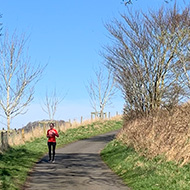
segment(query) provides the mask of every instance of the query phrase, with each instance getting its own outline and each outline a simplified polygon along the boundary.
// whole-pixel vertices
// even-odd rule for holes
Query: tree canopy
[[[135,115],[145,115],[158,110],[160,108],[170,109],[171,108],[180,102],[181,98],[183,98],[188,94],[189,96],[190,72],[190,35],[189,31],[190,23],[190,9],[187,7],[180,11],[176,5],[169,9],[160,8],[157,12],[150,12],[146,14],[141,12],[129,13],[129,15],[123,14],[121,15],[122,21],[116,19],[112,23],[105,25],[113,40],[113,45],[106,46],[103,54],[108,66],[112,68],[123,93],[125,100],[125,110],[127,114],[131,113],[135,113]]]

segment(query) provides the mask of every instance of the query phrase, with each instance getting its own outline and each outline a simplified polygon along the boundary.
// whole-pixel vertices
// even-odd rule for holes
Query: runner
[[[59,137],[59,135],[56,129],[54,129],[54,123],[50,123],[50,128],[47,132],[48,143],[49,155],[49,162],[50,162],[54,163],[55,161],[55,154],[56,142],[56,138],[54,137]],[[51,147],[53,147],[53,159],[51,159]]]

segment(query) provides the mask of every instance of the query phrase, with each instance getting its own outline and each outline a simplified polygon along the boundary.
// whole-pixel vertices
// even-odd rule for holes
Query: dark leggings
[[[48,142],[49,156],[49,160],[51,160],[51,146],[53,146],[53,161],[55,157],[55,152],[56,142]]]

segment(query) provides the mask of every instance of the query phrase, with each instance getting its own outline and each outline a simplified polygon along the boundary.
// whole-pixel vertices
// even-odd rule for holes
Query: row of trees
[[[147,14],[138,12],[134,14],[130,11],[128,15],[121,14],[121,20],[114,20],[111,24],[107,24],[106,27],[113,40],[113,45],[105,47],[105,51],[102,54],[105,60],[108,71],[107,79],[101,69],[95,72],[97,81],[90,81],[87,87],[93,110],[103,115],[105,107],[116,92],[116,81],[124,95],[125,103],[124,111],[129,116],[143,116],[162,108],[170,109],[189,96],[190,82],[190,11],[188,6],[182,10],[178,9],[175,3],[174,8],[168,9],[161,8],[156,12],[151,11]],[[11,38],[6,34],[1,39],[0,56],[0,107],[3,112],[0,116],[7,118],[7,127],[10,131],[10,119],[19,114],[23,114],[26,107],[33,99],[34,87],[39,80],[46,66],[43,67],[39,66],[35,67],[31,64],[30,60],[24,53],[25,40],[24,36],[18,39],[15,33]],[[49,116],[53,120],[58,104],[64,99],[56,96],[56,89],[50,97],[47,93],[43,109]]]
[[[43,66],[37,65],[32,65],[30,58],[26,54],[25,47],[26,41],[24,35],[18,37],[15,32],[11,37],[6,33],[1,37],[0,52],[0,111],[1,109],[0,116],[4,118],[6,121],[7,130],[10,131],[10,126],[11,120],[18,115],[26,113],[26,108],[31,102],[34,98],[34,88],[36,84],[40,79],[47,65]],[[110,98],[115,94],[115,81],[111,76],[111,71],[108,72],[107,78],[106,79],[103,70],[99,69],[99,70],[95,72],[96,76],[96,81],[93,80],[89,82],[88,86],[86,86],[89,93],[90,98],[92,107],[95,112],[100,113],[100,116],[102,116],[106,105],[110,102]],[[41,106],[42,110],[47,114],[50,120],[54,120],[58,105],[62,102],[65,96],[57,95],[57,91],[55,88],[54,90],[46,91],[46,94]]]
[[[11,120],[18,115],[27,113],[27,106],[33,101],[34,97],[34,88],[36,84],[40,79],[47,65],[42,66],[38,65],[33,65],[29,57],[26,53],[25,48],[26,40],[25,36],[17,36],[15,32],[13,35],[9,36],[7,32],[3,35],[2,35],[1,39],[0,50],[0,110],[1,108],[0,116],[4,118],[6,121],[7,130],[10,131],[10,126]],[[56,89],[50,92],[47,91],[44,99],[41,106],[43,111],[48,114],[49,120],[54,120],[55,112],[56,114],[58,104],[60,104],[64,98],[57,95]]]
[[[113,45],[105,47],[105,51],[103,55],[106,61],[107,66],[113,70],[115,79],[116,79],[123,93],[125,100],[125,112],[132,117],[135,112],[135,117],[145,115],[160,108],[165,108],[170,109],[177,104],[189,96],[190,78],[190,11],[189,7],[186,7],[182,10],[178,9],[176,3],[172,8],[168,9],[161,8],[156,12],[151,11],[147,14],[138,12],[134,13],[130,12],[128,16],[124,14],[121,15],[122,21],[114,20],[111,24],[107,24],[106,27],[113,40]]]
[[[7,130],[10,131],[10,126],[11,120],[18,115],[26,113],[26,108],[31,102],[34,98],[34,88],[36,84],[40,79],[47,65],[43,66],[37,65],[32,65],[30,58],[26,55],[25,48],[26,41],[24,35],[18,37],[15,32],[11,37],[6,33],[1,37],[0,52],[0,110],[1,108],[0,116],[4,118],[6,121]],[[115,94],[115,81],[111,76],[110,70],[106,79],[104,75],[105,74],[101,69],[95,72],[96,76],[96,81],[93,80],[89,82],[88,86],[86,86],[89,93],[90,98],[92,107],[95,112],[100,113],[100,116],[102,116],[106,105],[110,102],[110,98]],[[50,120],[54,120],[58,105],[62,102],[65,96],[57,95],[57,91],[55,88],[54,91],[46,91],[46,94],[41,106],[42,110],[47,114]]]
[[[137,115],[147,114],[160,107],[165,107],[170,108],[177,104],[184,95],[187,94],[185,88],[181,87],[184,86],[178,84],[187,79],[189,84],[188,65],[186,61],[187,57],[181,56],[181,62],[172,60],[175,51],[178,45],[185,34],[184,32],[178,34],[178,36],[173,36],[174,32],[171,34],[167,34],[168,30],[176,29],[177,25],[170,29],[168,24],[172,25],[171,21],[173,17],[178,16],[177,8],[175,6],[172,14],[172,9],[171,11],[170,19],[163,8],[159,9],[159,13],[150,12],[149,16],[143,13],[134,15],[130,12],[129,16],[121,15],[123,22],[116,20],[111,23],[106,25],[106,27],[114,42],[113,47],[106,47],[106,53],[102,53],[107,63],[108,74],[101,69],[95,71],[96,81],[91,80],[87,88],[90,98],[92,107],[96,113],[98,113],[102,116],[106,106],[111,103],[111,100],[116,93],[117,84],[119,84],[124,95],[126,104],[125,109],[125,113],[133,113]],[[134,3],[132,0],[127,1],[123,0],[125,5]],[[172,75],[170,68],[174,69],[173,64],[177,65]],[[184,10],[182,17],[188,12]],[[174,38],[179,40],[173,43]],[[162,30],[166,30],[164,34],[162,34]],[[168,17],[168,21],[163,20]],[[164,1],[167,3],[170,1]],[[155,35],[159,35],[156,38]],[[158,19],[163,19],[162,21]]]

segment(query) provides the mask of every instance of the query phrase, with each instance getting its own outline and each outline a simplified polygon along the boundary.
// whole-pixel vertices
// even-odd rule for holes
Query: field
[[[28,172],[32,169],[33,165],[45,154],[47,153],[47,137],[35,138],[32,142],[26,142],[25,144],[13,147],[8,149],[7,151],[0,155],[0,189],[5,190],[17,190],[21,189],[27,177]],[[78,140],[83,139],[100,134],[119,129],[122,125],[122,121],[115,121],[110,120],[106,121],[98,121],[91,124],[87,124],[73,129],[68,129],[65,133],[60,131],[60,136],[57,140],[57,148],[62,147],[67,144]]]
[[[165,114],[160,116],[161,122],[157,117],[157,124],[155,121],[152,126],[150,120],[141,120],[128,123],[118,120],[98,121],[90,124],[86,124],[76,128],[68,129],[65,133],[60,131],[60,138],[57,139],[57,148],[62,147],[67,144],[75,141],[111,131],[121,129],[116,139],[109,143],[101,153],[101,157],[110,168],[120,176],[127,185],[133,190],[190,190],[190,165],[187,158],[188,152],[190,150],[185,151],[186,147],[189,147],[188,134],[186,122],[189,123],[189,117],[183,119],[184,115],[188,115],[189,107],[181,107],[175,111],[178,111],[168,115]],[[42,137],[40,138],[36,138],[31,142],[27,142],[23,145],[15,146],[7,150],[5,153],[0,155],[0,162],[1,190],[20,190],[25,182],[28,173],[34,165],[43,155],[47,153],[47,137]],[[177,150],[180,154],[182,151],[186,159],[179,160],[174,158],[178,158],[182,155],[178,155]],[[162,136],[167,136],[169,140],[162,141],[163,140]],[[167,127],[160,127],[160,125],[167,123]],[[176,150],[172,149],[172,145],[176,145],[177,149]],[[170,149],[164,153],[169,144]],[[175,124],[174,128],[171,128],[170,124]],[[176,143],[179,138],[181,139],[180,143]],[[164,150],[164,142],[167,146]],[[169,141],[172,137],[174,141]],[[141,129],[137,127],[141,125]],[[166,156],[170,154],[170,158]],[[156,145],[155,144],[159,145],[159,149]],[[149,138],[144,138],[148,136],[149,134]],[[168,142],[172,142],[175,144],[172,144]],[[157,142],[156,139],[161,141]],[[150,145],[151,149],[148,149]],[[163,150],[159,152],[158,150]]]

